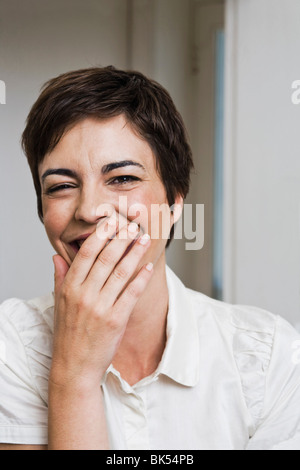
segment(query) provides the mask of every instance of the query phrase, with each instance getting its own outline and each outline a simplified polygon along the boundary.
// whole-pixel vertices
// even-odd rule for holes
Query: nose
[[[95,188],[91,183],[90,186],[83,189],[80,193],[79,198],[77,202],[74,216],[76,221],[84,222],[90,225],[94,225],[98,223],[100,219],[107,216],[113,211],[108,209],[111,205],[105,203],[103,196],[102,197],[99,191],[99,188]],[[107,211],[103,210],[107,207]]]

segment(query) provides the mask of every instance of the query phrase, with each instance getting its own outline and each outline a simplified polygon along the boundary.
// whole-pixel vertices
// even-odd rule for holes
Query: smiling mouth
[[[69,244],[72,248],[75,253],[79,253],[78,252],[85,241],[88,237],[90,235],[88,235],[78,239],[77,239],[70,243]]]
[[[75,241],[70,244],[74,251],[77,252],[79,251],[83,243],[83,241]]]

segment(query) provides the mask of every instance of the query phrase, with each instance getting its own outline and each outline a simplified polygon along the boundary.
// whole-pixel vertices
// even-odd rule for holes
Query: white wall
[[[300,78],[299,56],[300,46],[300,0],[227,0],[226,32],[227,36],[226,76],[225,183],[225,297],[227,301],[257,305],[282,315],[294,323],[300,322],[300,141],[299,137],[300,105],[293,105],[291,101],[292,90],[291,85],[293,81]]]
[[[6,105],[0,105],[0,230],[0,301],[13,296],[28,298],[48,292],[53,287],[52,249],[36,214],[36,198],[28,166],[20,147],[20,139],[25,119],[43,84],[48,79],[66,71],[83,67],[113,64],[121,67],[127,67],[128,52],[127,19],[127,2],[123,0],[36,0],[0,0],[0,79],[6,83]]]

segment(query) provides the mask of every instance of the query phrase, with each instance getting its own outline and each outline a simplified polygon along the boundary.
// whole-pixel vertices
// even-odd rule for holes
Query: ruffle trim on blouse
[[[271,358],[273,345],[276,320],[275,316],[263,310],[257,309],[253,310],[253,318],[249,312],[249,306],[246,322],[243,319],[243,313],[239,310],[232,318],[232,323],[236,329],[233,338],[233,348],[235,361],[240,375],[242,389],[247,407],[252,417],[255,431],[260,424],[264,408],[264,402],[266,383],[266,378]]]

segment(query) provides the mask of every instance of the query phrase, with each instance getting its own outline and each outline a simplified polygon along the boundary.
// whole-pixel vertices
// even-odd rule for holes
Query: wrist
[[[48,434],[49,438],[48,445],[49,450],[106,450],[109,448],[106,425],[104,399],[101,388],[99,384],[95,385],[89,381],[80,379],[57,383],[55,374],[49,380],[48,421]]]
[[[85,394],[91,393],[95,391],[99,391],[102,377],[98,375],[78,374],[73,373],[69,370],[64,370],[64,368],[60,368],[56,366],[51,368],[50,372],[48,385],[49,387],[49,391],[56,392],[74,393]]]

